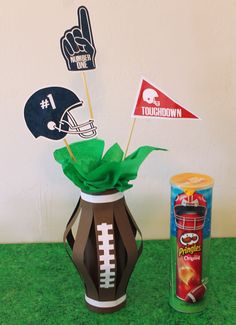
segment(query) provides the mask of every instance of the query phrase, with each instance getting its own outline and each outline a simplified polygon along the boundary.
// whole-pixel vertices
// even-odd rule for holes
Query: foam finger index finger
[[[83,6],[82,6],[78,8],[78,21],[79,27],[82,32],[82,36],[87,39],[90,44],[92,40],[92,35],[91,26],[90,22],[89,15],[87,8]]]

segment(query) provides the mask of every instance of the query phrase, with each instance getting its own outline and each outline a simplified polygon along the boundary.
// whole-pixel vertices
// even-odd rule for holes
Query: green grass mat
[[[236,325],[236,239],[213,239],[211,247],[211,268],[208,307],[203,313],[193,315],[177,313],[168,305],[169,257],[169,241],[165,240],[159,241],[145,241],[144,250],[130,281],[127,294],[127,306],[114,314],[96,314],[87,310],[84,304],[84,290],[79,276],[66,253],[62,243],[50,244],[13,244],[0,246],[0,325],[49,325],[53,324],[64,325],[159,325],[206,325]]]

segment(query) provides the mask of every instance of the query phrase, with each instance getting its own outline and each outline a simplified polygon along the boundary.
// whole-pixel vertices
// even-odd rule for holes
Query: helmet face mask
[[[83,123],[79,124],[78,124],[76,120],[70,111],[71,109],[72,108],[68,108],[64,113],[59,122],[58,128],[55,124],[55,129],[59,131],[60,132],[68,134],[76,134],[85,139],[88,139],[93,137],[96,136],[97,132],[96,131],[97,127],[94,125],[94,121],[93,120],[89,120]]]
[[[24,114],[26,123],[31,132],[36,138],[42,136],[50,139],[57,140],[64,138],[68,134],[76,134],[85,139],[89,139],[97,135],[96,129],[98,128],[94,124],[94,120],[90,120],[81,124],[78,124],[71,111],[76,108],[82,107],[83,103],[72,91],[61,87],[47,87],[39,90],[30,97],[25,106]]]
[[[181,229],[188,230],[198,230],[204,228],[205,219],[207,211],[207,203],[203,195],[195,192],[193,195],[187,195],[183,193],[177,196],[175,200],[174,205],[175,222],[177,227]]]

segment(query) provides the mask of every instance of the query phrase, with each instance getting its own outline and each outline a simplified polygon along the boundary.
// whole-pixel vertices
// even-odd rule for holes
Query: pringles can
[[[171,230],[170,238],[171,248],[171,268],[170,291],[170,305],[175,309],[181,312],[191,313],[200,312],[205,308],[207,300],[207,292],[209,280],[209,263],[210,243],[211,223],[212,195],[213,179],[209,176],[200,174],[188,173],[184,173],[172,177],[170,181],[171,185],[171,214],[170,218]]]

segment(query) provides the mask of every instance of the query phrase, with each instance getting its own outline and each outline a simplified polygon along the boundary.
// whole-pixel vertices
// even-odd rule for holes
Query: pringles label
[[[207,203],[203,195],[195,192],[191,196],[184,193],[177,196],[174,203],[174,212],[177,231],[176,235],[177,245],[176,281],[176,295],[181,299],[187,301],[188,299],[188,293],[201,284],[202,270],[202,256],[203,234],[202,232],[204,225],[205,218],[207,210]]]
[[[171,251],[172,249],[171,272],[172,276],[171,281],[171,294],[170,303],[177,310],[189,312],[199,311],[197,307],[194,309],[193,305],[197,305],[202,306],[207,287],[208,277],[206,270],[206,266],[207,256],[209,248],[210,226],[211,202],[211,188],[201,189],[201,187],[205,187],[207,182],[209,182],[209,176],[194,174],[182,174],[175,177],[176,187],[172,177],[171,210]],[[181,186],[177,183],[180,179]]]

